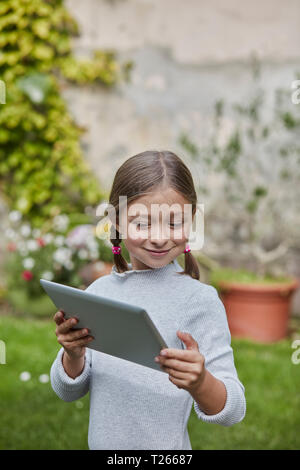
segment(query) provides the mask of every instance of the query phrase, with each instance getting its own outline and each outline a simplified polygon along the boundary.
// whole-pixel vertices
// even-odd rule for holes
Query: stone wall
[[[89,160],[104,188],[109,189],[116,168],[130,156],[149,148],[167,148],[178,152],[184,159],[184,151],[177,141],[181,132],[186,130],[195,142],[201,144],[206,133],[213,107],[217,99],[224,98],[227,102],[240,101],[252,94],[251,65],[254,54],[262,63],[259,85],[271,96],[273,90],[280,86],[289,88],[300,59],[300,30],[298,23],[300,12],[300,2],[291,0],[286,4],[279,0],[242,2],[231,0],[222,1],[176,0],[68,0],[66,3],[81,27],[81,37],[73,41],[75,50],[78,56],[89,56],[93,49],[105,48],[118,50],[120,60],[132,59],[135,65],[130,83],[122,83],[113,91],[102,90],[98,88],[84,87],[80,89],[69,87],[65,90],[65,96],[78,122],[88,128],[83,143]]]
[[[295,73],[299,69],[300,49],[300,2],[296,0],[285,2],[278,0],[224,1],[172,0],[67,0],[66,5],[77,20],[81,29],[81,36],[73,41],[75,53],[79,56],[90,56],[94,49],[116,49],[120,61],[132,60],[134,64],[130,82],[122,82],[113,90],[109,91],[97,86],[72,87],[68,85],[64,90],[64,95],[77,122],[88,129],[82,140],[87,158],[104,188],[109,190],[116,169],[129,157],[147,149],[168,149],[174,151],[185,161],[185,152],[178,140],[184,130],[195,143],[201,145],[210,124],[214,103],[221,98],[228,102],[240,102],[254,91],[251,73],[254,56],[262,62],[259,84],[270,97],[275,88],[281,87],[289,89]],[[292,273],[300,275],[300,259],[299,263],[293,259]],[[294,303],[294,311],[300,311],[300,292]]]
[[[296,73],[300,68],[300,30],[299,26],[300,2],[296,0],[285,2],[278,0],[258,0],[243,2],[236,0],[217,1],[179,0],[67,0],[67,4],[81,27],[81,37],[73,41],[77,56],[90,56],[93,49],[101,48],[116,49],[121,61],[131,60],[135,63],[130,82],[121,84],[109,92],[96,87],[84,87],[80,89],[69,86],[64,93],[71,109],[78,122],[89,129],[82,141],[89,161],[103,187],[109,190],[116,169],[129,157],[147,149],[170,149],[186,160],[186,154],[178,140],[181,133],[186,132],[196,144],[201,145],[210,126],[214,102],[219,99],[224,99],[226,103],[241,102],[253,93],[252,67],[255,57],[261,62],[261,68],[258,86],[265,90],[267,99],[271,99],[274,89],[279,87],[289,89]],[[296,253],[291,255],[290,273],[300,277],[300,255]],[[293,301],[293,312],[300,312],[300,291]],[[194,179],[199,178],[199,174],[194,172]]]

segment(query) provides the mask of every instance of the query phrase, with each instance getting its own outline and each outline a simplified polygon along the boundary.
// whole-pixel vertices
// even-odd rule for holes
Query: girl
[[[58,311],[54,317],[58,342],[62,345],[51,368],[51,385],[56,394],[64,401],[75,401],[90,391],[90,416],[88,436],[89,449],[124,450],[149,449],[192,450],[187,427],[192,405],[199,419],[207,423],[216,423],[226,427],[243,421],[246,411],[245,390],[237,375],[225,309],[215,288],[200,281],[198,265],[187,244],[189,231],[183,231],[182,217],[185,205],[191,205],[192,221],[196,210],[197,198],[191,173],[181,159],[170,151],[147,151],[129,158],[118,170],[114,179],[109,200],[110,206],[115,209],[115,238],[111,238],[114,263],[111,274],[96,279],[86,290],[93,293],[129,302],[145,308],[169,347],[161,351],[158,357],[152,359],[159,362],[162,372],[87,348],[93,338],[85,328],[75,332],[70,329],[75,318],[64,320],[62,311]],[[178,208],[169,213],[169,224],[163,223],[162,236],[158,236],[157,223],[152,210],[155,204]],[[131,263],[127,264],[121,253],[121,236],[129,254]],[[119,205],[119,196],[127,196],[127,211]],[[185,269],[181,267],[176,259],[181,253],[185,253]]]

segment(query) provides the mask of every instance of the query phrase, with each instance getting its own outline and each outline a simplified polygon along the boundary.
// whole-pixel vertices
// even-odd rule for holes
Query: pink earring
[[[187,245],[184,251],[185,254],[191,251],[191,249],[189,245]]]

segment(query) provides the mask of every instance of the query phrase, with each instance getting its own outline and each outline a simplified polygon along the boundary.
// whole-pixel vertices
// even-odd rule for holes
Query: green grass
[[[0,315],[0,339],[6,343],[6,364],[0,364],[1,378],[0,396],[1,410],[0,449],[88,449],[87,438],[89,415],[89,395],[75,402],[65,402],[59,399],[52,389],[50,383],[40,383],[38,379],[41,374],[49,374],[51,366],[60,347],[55,336],[55,326],[54,321],[16,317],[9,315]],[[269,345],[259,344],[244,340],[233,339],[232,344],[237,371],[240,379],[245,387],[247,406],[247,414],[242,422],[230,427],[206,423],[198,419],[192,407],[188,428],[193,449],[300,449],[300,397],[299,388],[300,366],[292,363],[291,356],[294,351],[291,347],[292,340],[288,339]],[[23,371],[31,372],[31,380],[23,382],[18,378]]]

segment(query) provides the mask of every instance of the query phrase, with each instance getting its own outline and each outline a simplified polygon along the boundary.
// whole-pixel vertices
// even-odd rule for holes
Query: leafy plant
[[[80,213],[86,205],[95,205],[107,195],[100,190],[98,181],[94,176],[88,163],[84,161],[80,144],[80,136],[84,130],[75,123],[68,111],[65,103],[61,96],[61,87],[62,79],[67,79],[77,84],[94,83],[107,87],[114,85],[130,68],[130,62],[120,67],[112,51],[96,51],[93,60],[77,59],[72,55],[70,41],[71,37],[79,34],[78,25],[65,9],[63,0],[3,0],[0,5],[0,77],[6,87],[6,104],[0,106],[0,189],[10,209],[20,211],[36,227],[41,227],[46,220],[60,213]]]
[[[209,279],[209,283],[219,290],[220,285],[220,281],[231,281],[240,283],[263,284],[273,284],[285,282],[289,282],[293,279],[291,277],[283,276],[274,277],[274,276],[268,273],[261,276],[249,271],[244,269],[221,268],[211,271]]]
[[[300,129],[300,106],[292,105],[290,89],[278,89],[274,92],[273,107],[266,104],[265,91],[253,86],[254,91],[246,103],[234,103],[230,110],[226,109],[224,99],[216,101],[212,129],[208,136],[208,140],[202,146],[198,146],[190,139],[180,137],[181,143],[189,155],[191,164],[203,177],[200,183],[196,182],[198,194],[208,200],[205,216],[209,234],[206,238],[205,253],[215,259],[226,259],[229,263],[234,254],[261,276],[267,273],[274,276],[284,275],[287,269],[288,255],[292,249],[300,249],[300,143],[298,138]]]

